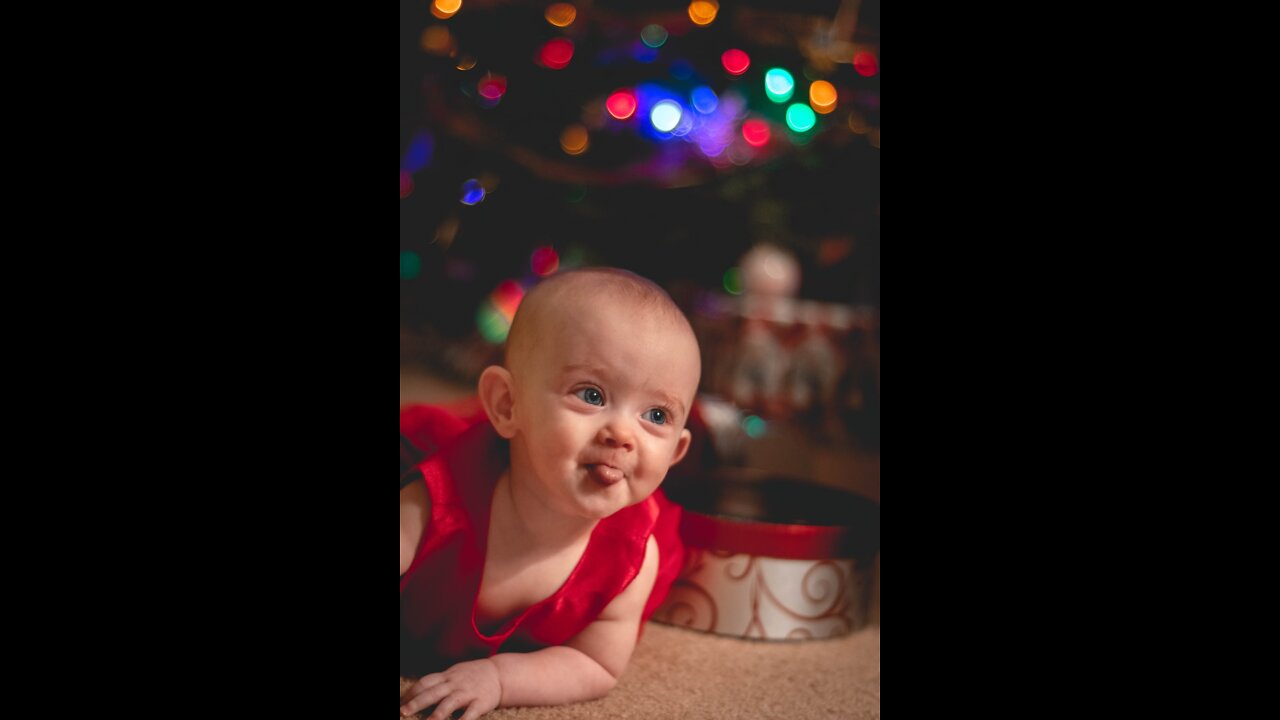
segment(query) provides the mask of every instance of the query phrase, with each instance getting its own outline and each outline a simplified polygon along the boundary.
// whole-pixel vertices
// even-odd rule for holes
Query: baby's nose
[[[601,428],[598,438],[601,443],[610,447],[620,447],[628,451],[634,450],[634,436],[623,424],[616,422],[610,422]]]

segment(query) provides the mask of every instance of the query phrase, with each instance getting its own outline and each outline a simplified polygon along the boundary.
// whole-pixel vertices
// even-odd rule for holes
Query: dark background
[[[842,2],[725,1],[710,26],[692,24],[686,2],[577,2],[577,19],[565,29],[553,26],[542,16],[549,2],[466,2],[449,20],[432,17],[429,1],[400,3],[400,154],[414,186],[400,201],[401,333],[455,340],[475,334],[477,308],[503,279],[530,279],[529,254],[539,246],[554,246],[564,266],[604,264],[628,268],[668,287],[721,291],[725,272],[755,243],[770,242],[794,253],[802,269],[799,297],[871,307],[878,321],[880,301],[879,142],[879,1],[843,2],[846,18],[856,13],[856,26],[831,29]],[[604,99],[614,90],[650,82],[685,97],[695,84],[743,95],[748,115],[773,123],[773,141],[743,164],[713,163],[692,143],[657,139],[637,121],[619,122],[602,115]],[[837,108],[801,137],[786,130],[782,114],[789,103],[807,101],[809,82],[826,78],[839,90]],[[796,79],[795,95],[787,104],[771,103],[763,93],[763,74],[770,67],[785,67]],[[540,67],[535,59],[542,44],[553,37],[568,37],[575,45],[573,59],[563,71]],[[507,90],[496,107],[481,107],[474,88],[487,72],[507,77]],[[588,126],[591,141],[586,153],[572,157],[559,148],[560,132],[576,122]],[[638,60],[640,30],[656,22],[668,30],[667,42]],[[720,54],[732,47],[748,52],[752,65],[741,77],[730,76],[720,64]],[[432,25],[444,25],[453,41],[451,51],[424,51],[422,35]],[[483,202],[470,207],[458,201],[466,180],[479,179],[489,190]],[[847,34],[841,52],[815,52],[812,41],[822,32]],[[872,53],[878,68],[868,77],[849,63],[853,51]]]

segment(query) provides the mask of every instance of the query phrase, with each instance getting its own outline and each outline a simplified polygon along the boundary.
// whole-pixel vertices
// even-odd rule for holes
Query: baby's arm
[[[444,720],[461,707],[467,709],[461,720],[472,720],[497,707],[551,705],[584,701],[601,697],[614,687],[629,661],[637,640],[641,614],[657,577],[658,549],[655,539],[650,537],[642,567],[634,581],[606,607],[601,616],[563,646],[556,646],[530,653],[499,654],[487,659],[456,664],[444,672],[425,676],[407,692],[400,713],[408,715],[439,702],[429,720]]]

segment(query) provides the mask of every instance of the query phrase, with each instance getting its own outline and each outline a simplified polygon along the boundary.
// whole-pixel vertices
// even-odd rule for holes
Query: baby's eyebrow
[[[685,417],[685,409],[683,403],[676,397],[664,392],[658,392],[657,394],[665,403],[669,407],[676,411],[679,417]]]
[[[565,366],[562,371],[562,375],[568,375],[578,373],[583,373],[600,377],[608,378],[609,372],[604,368],[596,365],[574,364]]]

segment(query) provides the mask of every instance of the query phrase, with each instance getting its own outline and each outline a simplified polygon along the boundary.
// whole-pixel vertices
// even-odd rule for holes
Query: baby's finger
[[[415,694],[434,686],[438,685],[446,680],[444,673],[435,673],[424,676],[414,683],[410,690],[405,693],[406,696]]]
[[[451,688],[443,684],[439,684],[415,695],[407,702],[402,703],[400,709],[401,715],[410,715],[437,703],[450,694]]]
[[[451,695],[440,702],[435,711],[429,716],[428,720],[449,720],[454,712],[462,703],[456,694]]]
[[[476,720],[487,712],[479,702],[473,702],[468,707],[466,711],[458,720]]]

